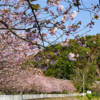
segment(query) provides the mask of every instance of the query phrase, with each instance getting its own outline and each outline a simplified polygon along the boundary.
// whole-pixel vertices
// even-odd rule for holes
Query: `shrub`
[[[90,94],[86,94],[86,95],[88,99],[92,99],[92,95]]]
[[[55,75],[55,71],[51,69],[48,69],[45,73],[46,76],[54,76]]]

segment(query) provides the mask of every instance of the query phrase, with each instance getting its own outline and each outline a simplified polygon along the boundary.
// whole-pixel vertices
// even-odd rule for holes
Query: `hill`
[[[31,55],[30,60],[26,60],[28,61],[23,64],[24,67],[30,64],[31,62],[32,66],[32,67],[39,68],[41,68],[42,69],[45,76],[51,76],[60,79],[66,79],[73,80],[73,76],[79,77],[80,77],[81,82],[78,83],[82,84],[82,73],[87,70],[89,70],[86,73],[86,80],[87,78],[86,84],[89,83],[91,83],[95,81],[96,77],[99,77],[100,75],[99,71],[100,65],[100,38],[100,34],[96,34],[96,36],[94,35],[89,35],[84,37],[80,37],[79,39],[84,45],[86,42],[86,47],[80,46],[79,45],[77,40],[71,39],[69,41],[69,47],[62,46],[61,43],[57,44],[54,44],[48,47],[40,52],[37,53],[34,57],[32,56]],[[78,60],[76,61],[70,61],[68,57],[69,53],[74,53],[76,56],[77,52],[79,54],[79,58],[75,58]],[[40,58],[40,60],[39,61],[35,61],[36,58]],[[79,73],[76,74],[77,69],[81,70],[79,72]],[[78,90],[81,86],[76,86]],[[86,85],[86,89],[88,89],[88,85]],[[62,43],[66,43],[66,39],[65,41]],[[44,53],[45,50],[45,55]],[[34,58],[34,62],[33,60]]]

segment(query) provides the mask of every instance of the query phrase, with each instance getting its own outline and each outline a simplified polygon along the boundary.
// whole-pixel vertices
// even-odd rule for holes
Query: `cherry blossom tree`
[[[0,80],[0,90],[4,91],[6,94],[10,94],[8,93],[12,94],[20,92],[24,93],[25,92],[29,93],[30,90],[33,93],[52,93],[53,91],[58,92],[60,92],[61,93],[66,91],[68,94],[68,92],[72,92],[76,91],[76,89],[71,82],[72,81],[66,80],[57,79],[53,77],[45,77],[43,74],[42,70],[34,68],[26,68],[26,70],[20,70],[20,68],[18,67],[16,68],[9,69],[5,68],[4,67],[3,73],[7,73],[6,74],[2,74],[0,77],[4,77],[1,79]]]
[[[40,4],[34,4],[35,0],[13,0],[15,1],[9,0],[1,0],[0,3],[1,10],[0,11],[0,29],[2,34],[0,34],[1,36],[1,38],[3,38],[7,37],[9,39],[6,39],[2,40],[6,42],[9,40],[9,42],[12,42],[12,44],[10,47],[12,48],[7,47],[7,49],[1,53],[2,54],[1,57],[2,60],[6,59],[5,56],[8,56],[8,58],[12,58],[8,55],[12,55],[10,54],[14,52],[11,52],[11,49],[12,49],[17,52],[16,53],[13,58],[16,58],[16,63],[18,63],[17,60],[23,59],[24,58],[25,60],[25,56],[21,57],[24,53],[25,55],[28,50],[30,54],[29,48],[32,49],[37,49],[46,48],[46,45],[45,47],[44,42],[46,42],[50,45],[56,41],[62,36],[65,34],[68,36],[79,29],[80,26],[78,25],[81,25],[81,21],[80,21],[75,24],[69,25],[67,30],[67,28],[64,24],[65,22],[69,20],[73,20],[77,15],[77,12],[75,11],[71,12],[71,10],[73,7],[73,6],[77,7],[79,11],[82,10],[80,7],[81,4],[83,4],[82,0],[72,0],[72,2],[68,0],[64,0],[65,3],[69,3],[69,7],[64,10],[64,6],[60,4],[63,0],[47,0],[47,6],[43,8],[42,9]],[[58,30],[62,29],[63,34],[54,41],[50,43],[48,40],[47,35],[48,33],[52,35],[50,36],[56,36]],[[96,9],[99,13],[99,5],[97,4],[98,5],[94,5],[92,11],[88,10],[91,12],[95,14],[92,19],[95,18],[95,19],[99,19],[99,17],[95,11]],[[50,15],[51,17],[48,19],[46,15],[44,20],[39,17],[42,12],[43,12]],[[94,23],[91,19],[91,21],[85,28],[89,26],[91,28],[94,24]],[[18,47],[15,48],[15,42],[14,44],[15,40],[14,38],[16,38],[16,41],[20,43],[16,43],[17,45],[21,44],[23,44]],[[56,7],[57,9],[56,8],[57,13],[55,13],[50,9],[52,7]],[[68,41],[67,39],[67,44],[63,44],[61,41],[62,45],[63,46],[67,46],[68,48]],[[16,48],[17,48],[24,50],[24,52],[22,51],[18,52],[20,51],[17,49]],[[45,28],[49,32],[45,33],[44,32]],[[77,40],[78,38],[79,37],[73,35]],[[10,52],[7,52],[7,50],[9,48],[10,50]],[[63,16],[60,20],[59,17],[63,15]],[[59,21],[55,21],[55,19],[59,19]],[[24,42],[25,43],[21,43],[22,39]],[[19,57],[18,53],[19,54],[21,55]],[[80,41],[78,42],[80,42],[79,44],[82,42]],[[10,59],[8,59],[11,63]],[[3,41],[2,43],[3,46]],[[5,44],[8,45],[7,43]],[[85,46],[84,44],[83,46]],[[44,52],[45,54],[45,51]],[[2,59],[3,58],[5,59]]]
[[[72,20],[76,17],[78,12],[76,11],[71,11],[73,7],[77,7],[79,12],[80,11],[86,9],[86,8],[81,9],[83,8],[80,7],[81,4],[84,5],[82,0],[71,0],[73,1],[66,0],[47,0],[47,6],[43,8],[42,9],[40,4],[35,4],[35,1],[37,0],[1,0],[0,3],[0,63],[4,62],[6,65],[13,66],[17,66],[22,63],[27,59],[27,53],[30,53],[39,51],[42,49],[44,49],[44,54],[41,58],[37,55],[34,59],[37,61],[41,60],[41,59],[46,57],[45,52],[45,50],[50,50],[45,46],[45,42],[51,45],[64,35],[68,36],[73,35],[78,42],[79,46],[81,46],[86,47],[86,43],[84,44],[77,38],[80,36],[74,36],[74,32],[75,32],[80,28],[81,22],[81,21],[71,24],[73,25],[65,26],[65,24],[66,22]],[[84,28],[83,29],[87,28],[87,27],[92,28],[94,24],[93,19],[97,19],[98,21],[99,17],[98,12],[100,11],[98,3],[97,5],[93,5],[92,3],[91,7],[92,6],[91,10],[87,8],[87,11],[88,11],[95,14],[94,15],[92,18],[90,23],[87,23],[86,27]],[[74,61],[78,60],[75,58],[79,57],[79,54],[76,55],[72,53],[71,52],[68,56],[70,61]],[[57,38],[57,39],[51,42],[48,39],[48,34],[50,34],[52,38],[52,36],[56,36]],[[61,45],[66,47],[70,46],[68,43],[69,41],[70,40],[66,39],[65,43],[61,42]],[[69,3],[69,7],[65,9],[64,10],[64,6],[60,4],[63,1],[66,3]],[[51,7],[55,7],[56,8],[56,12],[55,14]],[[60,57],[60,52],[58,49],[58,51],[54,53],[56,56],[58,53]],[[41,65],[39,65],[40,68],[44,70],[46,70],[48,65],[44,68],[41,67]],[[46,15],[45,17],[41,19],[40,16],[41,14]],[[55,61],[51,61],[51,64],[57,63],[55,62],[57,61],[55,58]],[[61,30],[62,32],[62,34],[61,35],[58,31]],[[58,38],[57,36],[58,32],[60,35]],[[60,90],[62,88],[60,86],[60,89],[58,88],[56,89]],[[50,57],[47,59],[51,60]],[[57,82],[54,83],[57,85]],[[59,83],[60,84],[59,82],[58,86],[59,88]],[[51,86],[50,83],[49,86]],[[58,21],[55,20],[57,19]],[[1,68],[2,70],[2,65]],[[28,81],[30,80],[29,78]],[[45,91],[47,90],[42,90]],[[49,14],[49,18],[48,16]]]
[[[7,65],[8,66],[9,65],[11,67],[15,66],[17,64],[24,63],[22,62],[26,61],[28,55],[26,54],[29,53],[33,53],[39,50],[34,49],[30,49],[29,46],[25,43],[26,42],[22,40],[17,37],[14,37],[12,33],[12,36],[10,33],[9,35],[11,36],[9,36],[5,34],[1,33],[0,40],[0,45],[1,49],[0,50],[0,62],[3,63],[4,62],[5,63],[6,61],[5,67]]]

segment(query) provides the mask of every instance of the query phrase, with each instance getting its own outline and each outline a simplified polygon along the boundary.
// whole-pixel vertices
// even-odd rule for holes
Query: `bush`
[[[92,99],[92,95],[90,94],[86,94],[86,95],[88,99]]]
[[[100,77],[99,77],[95,79],[98,81],[100,81]]]
[[[51,69],[48,69],[45,73],[46,76],[52,76],[52,78],[55,74],[55,71]]]

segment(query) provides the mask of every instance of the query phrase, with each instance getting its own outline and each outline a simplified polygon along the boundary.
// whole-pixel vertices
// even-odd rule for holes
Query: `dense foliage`
[[[39,62],[37,61],[38,62],[33,61],[35,66],[33,67],[38,67],[39,69],[39,64],[41,64],[45,66],[48,62],[48,67],[46,71],[45,69],[44,72],[45,75],[50,77],[51,76],[61,79],[72,79],[72,75],[74,77],[76,74],[74,70],[74,69],[78,68],[83,70],[86,69],[89,71],[87,72],[86,73],[86,89],[88,89],[89,84],[95,81],[95,76],[99,74],[96,69],[97,68],[95,67],[100,65],[99,62],[100,58],[99,55],[100,55],[99,51],[99,47],[100,47],[97,43],[93,43],[93,39],[95,38],[95,41],[99,41],[100,34],[99,36],[98,34],[95,36],[91,36],[91,35],[80,38],[81,42],[83,38],[83,43],[85,38],[87,43],[86,46],[86,48],[79,46],[78,47],[78,42],[74,40],[71,39],[68,43],[72,45],[68,47],[62,47],[60,43],[58,44],[53,45],[47,48],[52,48],[52,51],[48,51],[48,49],[45,53],[46,58],[48,55],[50,58],[51,56],[51,61],[55,61],[55,57],[57,61],[54,65],[53,63],[53,65],[49,63],[45,57],[45,59],[44,59]],[[79,53],[80,55],[79,59],[78,57],[77,60],[78,61],[72,62],[68,59],[68,55],[70,52],[71,51],[75,53],[75,54]],[[35,57],[38,55],[39,57],[41,56],[42,58],[43,54],[43,51],[40,52],[36,54]],[[60,52],[60,56],[59,54],[54,54],[57,52],[57,48]],[[31,56],[30,62],[33,58]],[[80,89],[80,85],[79,87],[76,87]],[[82,82],[82,78],[81,76],[81,80]]]

